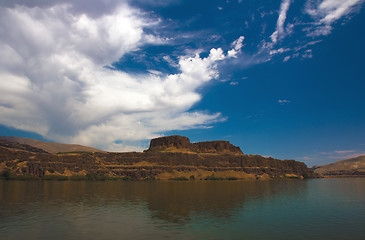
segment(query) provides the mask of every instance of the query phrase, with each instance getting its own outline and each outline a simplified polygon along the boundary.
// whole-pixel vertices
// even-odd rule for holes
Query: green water
[[[238,239],[365,239],[365,178],[346,179],[324,179],[273,181],[210,181],[188,182],[115,182],[111,181],[99,182],[55,181],[0,181],[0,240],[21,239],[101,239]]]

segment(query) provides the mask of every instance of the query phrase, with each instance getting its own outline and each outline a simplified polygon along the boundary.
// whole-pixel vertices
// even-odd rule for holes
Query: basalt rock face
[[[174,151],[183,152],[208,153],[222,153],[239,154],[243,154],[240,148],[233,145],[228,141],[212,141],[192,143],[190,142],[189,138],[183,136],[176,135],[172,136],[163,137],[152,139],[148,151]]]
[[[91,153],[69,153],[55,154],[33,151],[26,146],[0,145],[0,173],[5,169],[16,175],[25,175],[42,178],[48,175],[77,176],[88,174],[100,174],[112,177],[126,177],[137,180],[144,179],[172,179],[176,178],[195,179],[234,179],[238,178],[245,179],[260,179],[289,177],[298,178],[315,177],[316,175],[304,163],[291,160],[281,160],[254,155],[244,155],[239,148],[225,141],[219,141],[196,143],[190,143],[189,138],[178,136],[152,139],[149,151],[141,153],[136,152],[122,153],[101,152]],[[179,149],[172,152],[171,149]]]
[[[233,145],[228,141],[210,141],[206,142],[202,142],[194,143],[192,144],[194,149],[196,149],[197,152],[204,153],[224,153],[239,154],[243,154],[240,148]]]
[[[163,137],[152,139],[150,143],[150,147],[149,150],[156,150],[158,151],[170,148],[179,149],[189,149],[191,148],[191,144],[189,138],[183,136],[175,135],[173,136]]]

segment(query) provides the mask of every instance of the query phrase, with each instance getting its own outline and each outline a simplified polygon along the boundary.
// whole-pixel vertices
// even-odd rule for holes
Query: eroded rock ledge
[[[104,176],[108,178],[120,178],[137,180],[150,179],[158,179],[162,180],[173,179],[189,179],[193,180],[216,179],[260,179],[283,178],[309,178],[317,176],[304,163],[292,160],[281,160],[254,155],[244,155],[239,147],[234,146],[227,141],[219,141],[191,143],[188,138],[180,136],[170,136],[151,140],[150,148],[143,153],[137,152],[120,153],[104,152],[78,152],[53,154],[45,152],[39,149],[22,144],[10,144],[0,141],[0,174],[5,173],[12,176],[28,177],[42,179],[50,179],[60,177],[67,179],[81,179],[85,176]]]
[[[149,149],[146,151],[159,151],[180,152],[203,153],[222,153],[239,154],[243,154],[240,148],[233,145],[228,141],[211,141],[192,143],[190,142],[189,138],[182,136],[176,135],[172,135],[174,136],[169,136],[156,138],[151,140]]]

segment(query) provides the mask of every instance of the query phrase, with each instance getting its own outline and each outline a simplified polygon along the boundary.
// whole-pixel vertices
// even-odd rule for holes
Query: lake
[[[100,240],[115,239],[352,239],[365,239],[365,178],[338,178],[336,179],[324,179],[257,181],[189,181],[185,182],[163,181],[139,182],[107,181],[93,182],[89,181],[8,181],[0,180],[0,240],[21,239],[96,239]]]

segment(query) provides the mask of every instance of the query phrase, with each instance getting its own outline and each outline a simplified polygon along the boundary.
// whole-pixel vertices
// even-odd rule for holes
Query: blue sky
[[[177,133],[189,137],[193,141],[228,140],[241,147],[244,153],[300,160],[310,166],[328,163],[354,156],[365,154],[365,99],[363,93],[365,82],[363,78],[365,30],[364,0],[252,1],[247,0],[185,1],[174,0],[96,1],[91,4],[85,0],[35,1],[16,0],[0,3],[0,134],[34,138],[42,140],[82,144],[112,151],[139,151],[148,147],[149,138]]]

